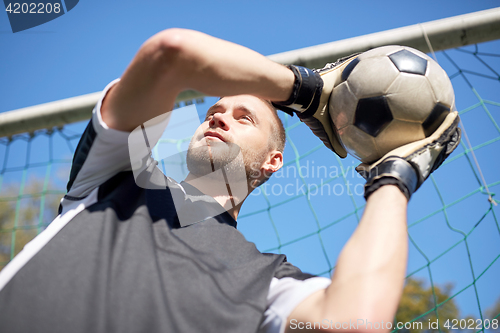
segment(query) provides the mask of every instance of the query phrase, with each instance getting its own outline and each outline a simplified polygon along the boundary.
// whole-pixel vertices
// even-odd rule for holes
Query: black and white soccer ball
[[[449,112],[455,108],[453,87],[447,74],[435,61],[425,54],[410,47],[398,46],[383,46],[363,53],[347,65],[342,73],[342,83],[335,88],[330,98],[329,109],[332,120],[336,127],[343,145],[350,154],[366,163],[374,162],[392,150],[405,144],[426,138],[436,130]]]

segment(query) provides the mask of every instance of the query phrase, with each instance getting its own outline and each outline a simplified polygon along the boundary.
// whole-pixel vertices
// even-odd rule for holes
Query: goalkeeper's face
[[[248,181],[263,179],[279,169],[282,164],[282,153],[274,149],[274,145],[271,141],[272,134],[275,129],[276,116],[268,103],[254,96],[248,95],[240,95],[222,98],[208,110],[205,120],[197,130],[191,141],[187,156],[187,165],[190,172],[197,176],[203,176],[222,168],[238,173],[238,169],[243,170]]]

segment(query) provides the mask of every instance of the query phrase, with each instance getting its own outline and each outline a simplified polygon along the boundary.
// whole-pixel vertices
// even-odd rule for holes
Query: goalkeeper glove
[[[384,185],[392,184],[398,186],[409,201],[411,196],[429,176],[433,171],[437,169],[459,144],[462,131],[458,128],[459,118],[457,110],[448,114],[443,122],[432,135],[424,139],[404,145],[391,151],[376,162],[370,165],[363,163],[359,165],[356,169],[367,181],[364,194],[366,200],[374,191]]]
[[[292,65],[287,67],[295,74],[295,80],[293,90],[290,97],[287,101],[279,102],[272,102],[275,107],[291,115],[296,113],[302,122],[308,126],[316,136],[320,138],[327,147],[341,157],[344,158],[348,155],[342,144],[336,128],[331,119],[328,107],[329,99],[334,87],[342,82],[342,72],[350,62],[356,58],[357,54],[340,59],[334,63],[327,64],[323,69],[313,70],[304,67]]]

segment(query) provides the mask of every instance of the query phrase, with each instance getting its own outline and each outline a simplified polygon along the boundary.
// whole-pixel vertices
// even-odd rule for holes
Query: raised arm
[[[129,132],[144,122],[172,109],[177,95],[184,90],[193,89],[209,95],[220,96],[243,94],[252,94],[273,101],[287,100],[290,95],[295,77],[290,70],[245,47],[198,32],[184,29],[168,29],[155,35],[145,42],[124,73],[120,82],[110,91],[103,104],[102,111],[103,120],[112,128]]]
[[[458,127],[459,119],[457,110],[449,113],[433,134],[426,138],[394,149],[372,165],[362,164],[356,168],[367,181],[365,188],[366,207],[359,225],[342,251],[330,286],[325,290],[312,295],[296,307],[289,317],[290,324],[294,321],[325,323],[333,323],[333,329],[338,328],[343,331],[355,332],[380,331],[390,331],[402,291],[406,267],[407,255],[406,210],[408,201],[412,195],[455,149],[460,141],[461,131]],[[288,326],[290,332],[299,325]]]
[[[363,332],[370,331],[370,323],[392,323],[402,291],[406,268],[408,245],[406,227],[406,213],[407,199],[396,186],[384,186],[369,197],[363,216],[357,228],[340,254],[331,284],[328,288],[312,295],[296,307],[289,317],[288,332],[296,332],[300,325],[299,323],[316,322],[335,329],[335,322],[338,328],[344,324],[340,331],[357,332]],[[391,331],[379,328],[373,330],[378,332]]]

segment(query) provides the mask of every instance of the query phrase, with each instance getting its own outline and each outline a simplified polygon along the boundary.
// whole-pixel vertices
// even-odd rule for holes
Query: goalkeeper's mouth
[[[216,132],[212,131],[208,131],[204,133],[204,136],[207,141],[209,139],[223,142],[226,142],[226,139],[220,134]]]

